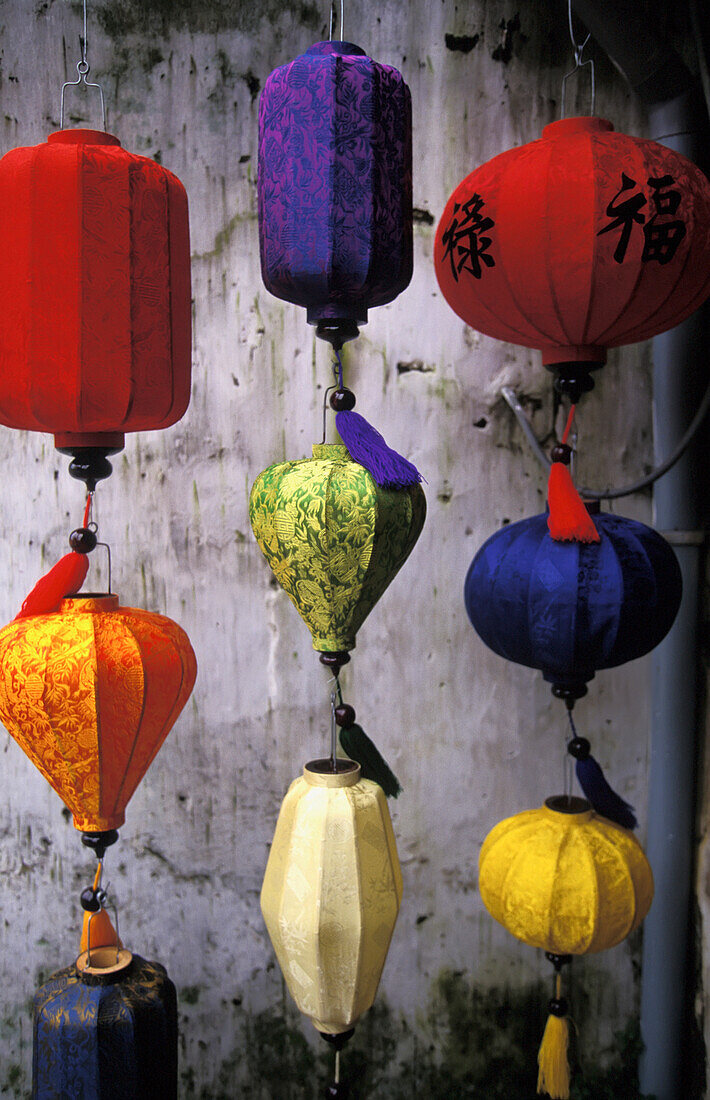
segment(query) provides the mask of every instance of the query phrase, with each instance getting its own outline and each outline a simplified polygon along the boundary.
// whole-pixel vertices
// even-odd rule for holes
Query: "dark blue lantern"
[[[318,42],[298,58],[270,73],[260,99],[258,189],[261,268],[265,287],[276,296],[307,308],[307,320],[336,347],[358,334],[357,326],[366,322],[368,308],[391,302],[410,282],[413,262],[412,200],[411,96],[402,76],[395,68],[377,63],[351,42]]]
[[[177,1013],[175,988],[162,966],[122,951],[131,960],[119,972],[102,974],[79,972],[75,965],[55,973],[37,992],[34,1001],[33,1100],[177,1100]]]
[[[546,513],[505,527],[486,541],[473,560],[465,582],[465,603],[471,622],[483,641],[496,653],[509,660],[538,669],[553,686],[553,693],[570,701],[586,693],[585,683],[594,677],[595,670],[614,667],[648,653],[664,638],[674,622],[681,600],[682,586],[680,570],[673,549],[657,532],[639,522],[606,513],[593,516],[601,542],[588,544],[554,541],[549,534]]]

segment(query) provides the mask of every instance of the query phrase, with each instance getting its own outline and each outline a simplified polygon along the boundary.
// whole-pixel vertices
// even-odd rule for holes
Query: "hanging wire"
[[[572,46],[575,65],[564,77],[562,83],[561,110],[561,118],[565,118],[566,83],[568,79],[585,67],[590,66],[591,94],[591,107],[590,114],[594,116],[596,95],[595,82],[595,68],[593,59],[582,61],[583,53],[592,36],[589,32],[581,44],[577,42],[574,31],[572,9],[572,0],[568,0],[568,21],[569,33]]]
[[[97,88],[100,93],[102,117],[102,129],[106,131],[106,114],[104,94],[100,84],[87,79],[90,72],[90,67],[87,56],[88,52],[87,7],[87,0],[83,0],[83,35],[80,40],[81,46],[81,59],[76,66],[78,76],[76,81],[66,81],[62,86],[60,100],[60,129],[64,129],[64,112],[65,92],[67,88],[83,84],[87,88]]]
[[[337,9],[336,0],[332,0],[330,8],[329,42],[333,40],[334,21],[336,17],[336,13]],[[344,0],[341,0],[340,9],[340,41],[344,41],[344,32],[343,28],[344,22]]]
[[[330,700],[331,698],[331,765],[333,773],[337,773],[337,743],[338,739],[337,732],[337,727],[335,714],[336,702],[336,692],[332,690]]]
[[[666,473],[683,455],[701,426],[710,407],[710,383],[690,424],[676,447],[669,457],[646,476],[620,488],[607,490],[596,490],[585,487],[578,488],[579,493],[583,497],[595,500],[613,500],[635,493],[651,485]],[[513,387],[504,386],[500,392],[515,415],[535,455],[544,467],[550,467],[551,461],[538,439],[523,407]]]

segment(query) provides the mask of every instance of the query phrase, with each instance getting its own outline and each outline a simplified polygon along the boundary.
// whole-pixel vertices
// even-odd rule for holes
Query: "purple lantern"
[[[337,348],[358,334],[358,325],[366,323],[368,308],[390,302],[408,285],[412,274],[412,199],[411,94],[400,73],[392,67],[378,64],[351,42],[319,42],[293,61],[271,72],[260,98],[258,188],[261,266],[264,284],[273,295],[307,308],[307,320]]]

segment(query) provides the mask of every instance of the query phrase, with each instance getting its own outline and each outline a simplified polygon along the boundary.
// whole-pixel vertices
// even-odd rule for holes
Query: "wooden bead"
[[[335,390],[330,396],[329,401],[330,405],[336,412],[345,411],[349,411],[353,409],[356,403],[355,393],[346,388]]]
[[[354,708],[348,704],[341,704],[336,706],[334,711],[335,721],[338,726],[345,729],[351,728],[354,724],[356,720],[356,713]]]
[[[551,450],[551,457],[553,462],[559,462],[565,465],[569,465],[571,461],[571,457],[572,451],[569,445],[561,443],[557,443]]]
[[[71,549],[76,552],[82,554],[87,554],[94,550],[97,544],[97,536],[94,531],[84,527],[73,530],[69,537],[69,544]]]

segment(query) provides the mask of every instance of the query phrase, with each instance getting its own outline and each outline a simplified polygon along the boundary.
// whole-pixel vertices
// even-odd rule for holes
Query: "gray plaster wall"
[[[182,1097],[314,1098],[326,1077],[324,1045],[291,1007],[262,924],[257,897],[280,800],[305,761],[324,752],[328,735],[328,685],[304,625],[272,577],[250,533],[247,490],[258,472],[276,460],[305,456],[320,437],[323,388],[331,381],[328,348],[316,342],[302,310],[272,298],[260,284],[256,215],[257,102],[268,72],[328,33],[326,4],[189,0],[94,0],[89,58],[108,95],[109,127],[128,149],[155,157],[181,177],[190,196],[194,303],[193,396],[186,418],[168,431],[132,437],[96,496],[101,535],[112,544],[115,589],[124,602],[169,614],[189,631],[201,669],[193,697],[128,808],[127,822],[106,864],[125,939],[135,951],[165,963],[180,992]],[[476,548],[501,524],[543,510],[544,478],[499,394],[504,383],[518,389],[540,436],[549,437],[555,421],[550,382],[536,355],[468,330],[441,299],[430,262],[435,224],[454,185],[478,164],[513,145],[532,140],[558,113],[562,74],[571,66],[564,8],[538,1],[347,1],[345,33],[379,60],[399,66],[412,90],[414,117],[415,274],[409,289],[389,306],[374,311],[358,342],[346,348],[346,376],[364,412],[427,476],[428,521],[411,559],[359,633],[357,650],[343,677],[347,697],[400,776],[405,792],[392,807],[406,890],[376,1009],[361,1025],[348,1064],[361,1096],[520,1096],[505,1074],[526,1072],[531,1093],[549,969],[540,953],[517,943],[485,914],[476,890],[480,842],[495,822],[562,789],[566,716],[538,675],[497,659],[473,635],[462,602],[463,578]],[[3,732],[0,782],[0,1094],[26,1096],[30,1088],[31,1022],[28,1006],[37,983],[77,955],[80,892],[92,865],[57,797]],[[79,521],[83,493],[46,437],[0,429],[3,493],[0,520],[0,620],[12,618],[38,574],[64,552],[66,535]],[[80,5],[59,0],[0,0],[0,130],[2,151],[41,140],[58,125],[59,88],[77,60]],[[651,465],[650,354],[644,346],[615,351],[579,417],[580,480],[602,486],[633,479]],[[646,817],[649,664],[645,661],[599,675],[578,708],[579,724],[623,795]],[[583,1068],[634,1057],[615,1039],[637,1012],[639,937],[606,954],[574,965],[573,998]],[[621,128],[642,135],[645,121],[621,79],[599,59],[597,111]],[[69,124],[100,123],[94,108],[74,95]],[[649,521],[650,500],[642,495],[624,502],[624,513]],[[589,107],[584,86],[572,88],[581,114]]]

